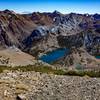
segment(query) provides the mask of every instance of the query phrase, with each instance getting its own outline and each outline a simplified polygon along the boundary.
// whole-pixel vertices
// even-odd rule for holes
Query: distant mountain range
[[[94,37],[98,37],[99,40],[98,40],[100,43],[100,14],[88,15],[90,14],[79,14],[73,13],[67,14],[63,14],[57,11],[55,11],[52,13],[45,13],[47,12],[42,13],[38,12],[34,12],[29,14],[18,14],[13,11],[7,10],[3,10],[5,11],[0,11],[0,46],[1,48],[5,48],[13,45],[24,51],[25,51],[34,55],[36,52],[40,51],[47,52],[50,50],[61,47],[61,44],[64,37],[70,37],[65,41],[69,41],[70,43],[70,47],[73,46],[80,44],[79,46],[82,46],[84,42],[84,34],[85,36],[88,32]],[[74,36],[76,36],[76,38],[71,38]],[[65,43],[67,45],[62,45],[65,46],[69,46]],[[62,36],[63,38],[58,38]],[[100,52],[96,52],[96,53],[100,53]]]

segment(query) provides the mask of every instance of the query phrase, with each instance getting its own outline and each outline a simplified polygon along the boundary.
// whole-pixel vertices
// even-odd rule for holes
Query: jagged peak
[[[4,9],[6,10],[2,11],[3,12],[9,14],[17,14],[12,10]]]
[[[56,10],[52,13],[57,14],[62,14],[58,11]]]

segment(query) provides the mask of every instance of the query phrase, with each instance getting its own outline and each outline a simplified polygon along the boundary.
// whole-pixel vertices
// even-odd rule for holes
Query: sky
[[[0,0],[0,10],[4,10],[6,9],[13,10],[18,13],[29,12],[52,12],[56,10],[62,13],[66,13],[65,14],[73,12],[74,13],[87,13],[91,14],[98,13],[100,14],[100,0]]]

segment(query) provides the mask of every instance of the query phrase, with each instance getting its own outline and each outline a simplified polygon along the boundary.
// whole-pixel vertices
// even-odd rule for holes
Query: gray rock
[[[18,100],[26,100],[26,99],[25,95],[21,94],[20,94],[15,98]]]

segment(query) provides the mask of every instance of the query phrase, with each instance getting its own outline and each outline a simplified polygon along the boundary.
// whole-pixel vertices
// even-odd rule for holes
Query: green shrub
[[[91,71],[77,70],[78,71],[74,70],[71,70],[65,71],[61,69],[60,70],[54,69],[48,66],[42,66],[44,65],[36,66],[29,65],[27,66],[18,66],[14,67],[0,66],[0,73],[1,73],[5,70],[7,70],[16,71],[16,70],[24,72],[31,71],[39,72],[44,73],[49,73],[47,74],[51,73],[57,75],[63,75],[76,76],[85,76],[86,75],[92,77],[100,77],[100,71]]]
[[[54,70],[54,74],[59,75],[66,75],[66,72],[62,70]]]

